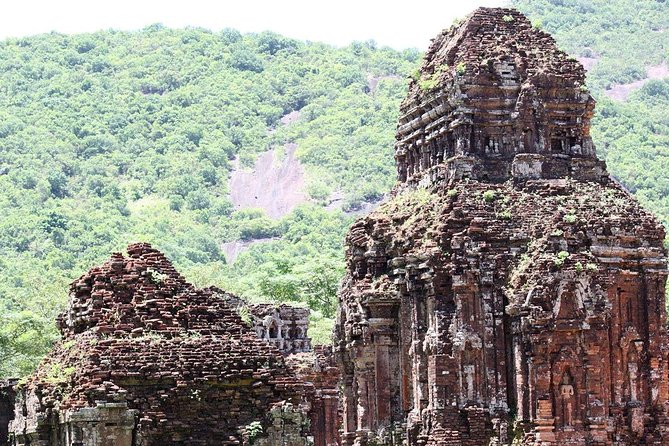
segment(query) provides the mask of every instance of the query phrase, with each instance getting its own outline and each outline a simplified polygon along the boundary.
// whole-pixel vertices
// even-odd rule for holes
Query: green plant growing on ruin
[[[245,306],[240,306],[238,309],[238,314],[243,322],[248,325],[251,326],[252,324],[252,320],[250,312],[248,306],[244,305]]]
[[[511,424],[512,438],[512,446],[520,446],[522,445],[525,433],[524,428],[523,430],[522,425],[519,421],[514,419]]]
[[[456,69],[455,70],[457,75],[461,76],[465,74],[466,74],[467,66],[464,62],[461,62],[456,65]]]
[[[587,271],[594,272],[598,271],[598,267],[595,263],[591,263],[589,262],[588,264],[587,262],[585,267]]]
[[[426,78],[422,78],[418,80],[418,84],[421,90],[425,92],[431,91],[437,87],[439,83],[439,79],[443,73],[447,70],[447,65],[441,65],[435,69],[435,70],[431,75]]]
[[[511,212],[508,209],[503,211],[499,214],[499,218],[500,218],[503,220],[511,220],[512,216]]]
[[[484,192],[482,196],[484,201],[488,203],[489,203],[493,202],[496,198],[496,192],[493,190],[488,190]]]
[[[513,16],[509,15],[504,15],[502,18],[504,22],[509,23],[514,21],[514,20]]]
[[[52,384],[61,384],[67,382],[74,373],[76,368],[72,367],[64,367],[59,363],[52,363],[48,371],[45,378],[45,382]]]
[[[150,282],[156,285],[162,284],[168,277],[167,275],[156,270],[151,268],[146,269],[146,274]]]
[[[581,272],[582,272],[584,268],[582,263],[579,260],[575,265],[575,270],[580,273]]]
[[[458,190],[456,189],[449,189],[446,194],[448,196],[446,197],[452,198],[456,197],[458,194]]]
[[[564,235],[564,231],[560,229],[556,229],[550,233],[550,236],[557,237],[561,237]]]
[[[250,444],[253,445],[256,440],[262,435],[264,431],[261,422],[257,421],[253,421],[246,426],[245,429]]]
[[[432,76],[427,79],[422,79],[418,81],[419,88],[424,92],[428,92],[434,89],[438,85],[438,81],[439,80]]]
[[[146,341],[150,343],[157,342],[159,342],[166,338],[159,333],[154,331],[147,331],[140,337],[136,339],[138,339],[142,341]]]
[[[571,213],[570,214],[566,214],[563,218],[563,221],[567,223],[572,224],[576,222],[577,220],[577,216]]]
[[[414,190],[403,194],[402,194],[397,201],[398,207],[402,208],[418,206],[422,206],[430,201],[432,197],[432,195],[427,189],[423,188],[418,188]]]
[[[109,323],[113,324],[117,324],[121,322],[121,315],[120,310],[117,308],[111,312],[109,319]]]
[[[184,338],[192,340],[197,340],[202,338],[202,333],[198,331],[194,331],[190,330],[186,332]]]
[[[559,267],[563,266],[564,262],[569,258],[570,254],[566,251],[560,251],[556,256],[554,260],[554,264]]]
[[[62,343],[62,349],[64,350],[68,350],[76,344],[76,341],[73,339]]]

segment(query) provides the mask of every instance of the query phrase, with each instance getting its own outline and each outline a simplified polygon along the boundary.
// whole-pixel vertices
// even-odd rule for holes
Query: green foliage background
[[[217,33],[201,29],[171,30],[156,24],[135,33],[109,31],[73,36],[50,34],[0,42],[0,314],[0,377],[28,373],[57,337],[53,319],[66,303],[68,282],[134,240],[148,241],[166,253],[186,276],[197,285],[216,285],[254,300],[292,301],[313,308],[312,334],[318,342],[327,340],[334,310],[336,289],[343,270],[343,236],[354,217],[349,213],[324,207],[334,192],[343,193],[346,211],[382,197],[394,183],[393,140],[399,104],[405,93],[407,76],[417,68],[421,55],[417,50],[397,51],[368,42],[355,42],[344,48],[292,40],[270,32],[244,35],[230,28]],[[669,220],[667,165],[669,149],[669,80],[650,81],[623,103],[608,99],[604,89],[644,78],[646,69],[669,59],[669,3],[657,0],[514,0],[515,5],[555,37],[563,48],[576,56],[598,58],[587,81],[599,104],[593,132],[599,152],[607,158],[610,171],[667,224]],[[259,153],[291,141],[298,144],[297,156],[306,168],[311,201],[275,222],[256,209],[235,211],[228,197],[228,181],[234,157],[250,167]],[[271,236],[277,239],[250,247],[233,265],[227,265],[221,251],[222,242]],[[295,109],[301,112],[297,122],[281,126],[279,118]],[[372,90],[370,79],[379,79]]]
[[[347,209],[382,196],[393,183],[392,143],[398,105],[405,91],[405,76],[421,57],[416,50],[399,51],[377,47],[374,42],[357,42],[343,48],[289,39],[271,32],[243,35],[230,28],[217,33],[201,29],[172,30],[156,24],[138,32],[107,31],[75,36],[51,34],[0,42],[0,209],[0,376],[25,374],[31,370],[57,336],[53,319],[65,307],[68,282],[134,240],[149,241],[166,253],[189,279],[199,285],[216,284],[252,300],[299,301],[314,308],[314,336],[321,341],[327,340],[338,282],[343,272],[343,237],[353,218],[340,210],[328,212],[324,206],[334,191],[343,194]],[[300,160],[306,168],[312,200],[276,222],[257,209],[234,210],[228,196],[228,181],[235,156],[246,166],[253,164],[258,153],[296,141]],[[277,240],[250,248],[231,266],[226,264],[221,249],[222,242],[274,236]],[[280,125],[280,117],[299,109],[301,118],[288,126]],[[380,79],[372,92],[369,79]]]

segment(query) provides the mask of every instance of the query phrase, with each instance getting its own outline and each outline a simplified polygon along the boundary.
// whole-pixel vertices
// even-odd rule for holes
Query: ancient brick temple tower
[[[401,108],[395,151],[399,181],[390,199],[369,216],[356,222],[347,236],[347,271],[340,294],[341,305],[335,335],[343,382],[343,445],[428,445],[477,446],[500,445],[669,445],[668,394],[668,353],[665,311],[666,254],[663,245],[663,227],[607,174],[604,162],[598,160],[588,131],[595,103],[585,87],[584,67],[557,48],[554,40],[513,9],[480,9],[434,40]]]

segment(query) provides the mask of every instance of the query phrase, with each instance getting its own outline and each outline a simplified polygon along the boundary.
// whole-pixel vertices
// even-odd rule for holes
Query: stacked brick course
[[[426,55],[419,78],[410,85],[409,94],[401,107],[395,151],[399,182],[412,184],[468,178],[484,181],[504,181],[511,178],[561,178],[566,176],[595,181],[606,176],[604,164],[596,158],[589,130],[595,103],[585,87],[584,69],[577,61],[558,49],[550,35],[535,29],[523,15],[512,9],[479,9],[460,25],[443,32],[434,40]]]
[[[583,67],[559,50],[549,35],[532,28],[528,20],[515,10],[480,8],[459,25],[436,37],[402,107],[397,135],[396,154],[399,181],[390,199],[370,215],[355,222],[347,237],[347,271],[340,294],[340,310],[335,336],[343,386],[343,445],[402,445],[479,446],[520,444],[535,446],[600,446],[669,445],[669,366],[665,309],[666,257],[663,226],[607,175],[604,163],[596,158],[588,127],[595,103],[584,87]]]

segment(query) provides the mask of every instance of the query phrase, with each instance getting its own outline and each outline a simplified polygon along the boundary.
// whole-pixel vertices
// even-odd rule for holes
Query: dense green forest
[[[0,232],[0,377],[28,373],[57,335],[52,319],[65,306],[68,282],[132,241],[146,240],[165,252],[188,279],[198,285],[216,285],[256,301],[294,301],[312,307],[312,334],[318,342],[326,340],[334,311],[336,287],[343,272],[343,236],[355,216],[350,212],[366,202],[378,201],[394,182],[393,147],[395,122],[409,74],[417,68],[422,55],[415,49],[400,51],[377,46],[373,41],[357,42],[343,48],[289,39],[273,33],[241,34],[235,30],[171,29],[156,24],[137,32],[108,31],[74,36],[51,34],[0,42]],[[605,155],[611,171],[651,209],[669,224],[669,181],[664,173],[669,146],[669,80],[649,80],[622,102],[608,98],[607,88],[642,80],[648,68],[669,60],[669,2],[646,0],[519,0],[512,2],[539,26],[554,34],[561,46],[572,54],[593,61],[588,83],[599,104],[593,131],[600,154]],[[305,169],[308,200],[280,219],[272,220],[259,209],[235,209],[229,197],[229,178],[236,164],[250,170],[259,153],[296,142],[297,156]],[[272,237],[271,241],[251,246],[231,264],[226,263],[221,246],[225,242]],[[299,110],[298,119],[285,125],[280,118]],[[342,206],[327,206],[335,195],[342,197]]]

